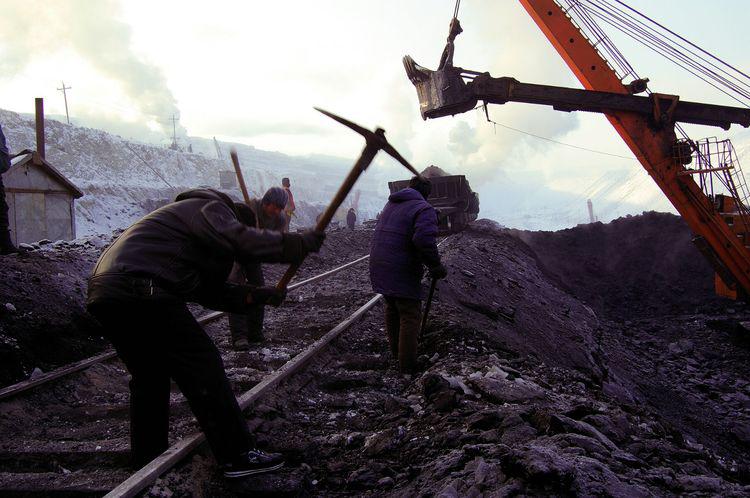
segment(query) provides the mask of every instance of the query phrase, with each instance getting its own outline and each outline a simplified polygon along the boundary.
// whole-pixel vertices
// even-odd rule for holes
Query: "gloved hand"
[[[286,289],[279,290],[275,287],[256,287],[251,290],[248,296],[248,304],[270,305],[276,307],[280,305],[285,298],[287,293]]]
[[[429,274],[432,279],[442,279],[446,277],[448,273],[446,268],[443,264],[439,264],[433,267],[428,270]]]
[[[326,237],[325,232],[316,230],[307,230],[301,234],[303,242],[303,245],[307,252],[318,252],[324,241]]]

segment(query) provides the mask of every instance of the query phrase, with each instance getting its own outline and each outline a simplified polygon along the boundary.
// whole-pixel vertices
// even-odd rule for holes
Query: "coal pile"
[[[248,416],[261,446],[285,453],[289,467],[273,477],[260,477],[235,490],[215,477],[205,487],[212,496],[240,496],[274,490],[316,496],[675,496],[746,496],[750,490],[747,456],[748,378],[745,369],[749,348],[736,334],[740,323],[750,318],[743,308],[682,316],[652,316],[616,322],[570,293],[540,262],[541,258],[527,245],[492,222],[484,220],[442,244],[441,251],[450,276],[439,285],[426,338],[421,347],[421,372],[413,377],[398,375],[389,356],[379,307],[334,344],[327,360],[310,367],[310,373],[290,382]],[[173,472],[165,478],[174,491],[191,488]],[[182,469],[185,476],[197,470]]]
[[[333,344],[330,353],[247,414],[260,447],[284,453],[289,465],[282,471],[233,488],[223,481],[211,460],[199,456],[161,479],[151,494],[182,496],[200,488],[206,496],[287,495],[338,496],[697,496],[747,496],[750,492],[750,382],[746,366],[750,360],[750,310],[743,304],[713,297],[712,271],[690,243],[690,231],[673,215],[650,213],[605,224],[593,224],[555,233],[514,233],[483,219],[445,241],[440,250],[450,275],[438,287],[426,336],[420,348],[420,374],[400,376],[389,359],[380,305]],[[309,313],[329,313],[356,294],[365,300],[366,265],[355,268],[356,280],[341,274],[314,292],[301,290],[291,308],[276,311],[291,322],[275,340],[304,327]],[[300,279],[367,253],[371,229],[332,231],[322,251],[304,263]]]
[[[641,215],[616,219],[607,225],[599,222],[553,232],[509,231],[529,245],[539,260],[546,274],[564,288],[596,310],[614,318],[690,313],[696,310],[714,310],[728,303],[713,293],[714,273],[710,265],[691,242],[693,235],[681,217],[666,213],[646,212]]]
[[[0,257],[0,273],[3,277],[0,281],[0,386],[8,385],[26,378],[35,372],[46,371],[81,359],[103,350],[108,344],[100,336],[97,323],[85,312],[86,280],[100,253],[112,240],[112,236],[96,236],[74,241],[42,242],[24,247],[26,252]]]

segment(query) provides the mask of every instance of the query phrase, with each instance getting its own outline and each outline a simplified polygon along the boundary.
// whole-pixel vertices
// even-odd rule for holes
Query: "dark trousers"
[[[4,183],[3,185],[2,176],[0,173],[0,254],[6,254],[15,251],[15,248],[10,237],[9,224],[9,207],[6,201]]]
[[[247,313],[229,313],[229,323],[232,342],[241,338],[245,338],[251,341],[259,341],[263,339],[264,305],[252,305],[247,307]],[[252,264],[241,266],[236,263],[229,278],[229,282],[243,284],[247,283],[252,286],[264,286],[264,279],[261,264]]]
[[[385,296],[385,320],[390,348],[394,358],[398,361],[399,369],[403,373],[413,373],[416,368],[417,351],[421,321],[421,300],[407,299]]]
[[[144,302],[137,304],[111,305],[92,305],[88,308],[104,326],[104,331],[130,372],[131,448],[134,463],[140,466],[150,461],[168,448],[170,379],[174,380],[186,398],[219,463],[226,463],[250,448],[248,428],[226,376],[222,359],[217,348],[183,303]]]
[[[0,231],[8,231],[9,227],[9,218],[8,214],[9,210],[9,207],[6,201],[4,185],[2,179],[2,174],[0,174]]]

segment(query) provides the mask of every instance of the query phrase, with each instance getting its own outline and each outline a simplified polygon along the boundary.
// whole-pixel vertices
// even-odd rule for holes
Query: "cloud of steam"
[[[172,115],[179,116],[176,99],[168,87],[165,77],[159,68],[149,63],[134,53],[131,47],[131,28],[119,19],[119,6],[114,0],[57,0],[53,1],[33,0],[6,0],[3,4],[3,14],[0,18],[0,77],[13,77],[37,56],[49,56],[62,49],[72,49],[103,75],[119,82],[127,95],[146,119],[159,124],[167,135],[172,135]],[[187,132],[179,125],[177,130],[178,136],[184,136]]]
[[[525,82],[570,86],[576,86],[574,78],[542,33],[536,27],[520,5],[513,2],[487,2],[473,8],[466,5],[459,15],[464,31],[456,40],[454,63],[458,66],[479,71],[489,71],[494,77],[511,76]],[[443,167],[468,175],[474,181],[488,181],[502,177],[501,170],[507,173],[532,167],[541,168],[541,165],[531,165],[531,158],[554,147],[551,143],[488,123],[482,109],[455,118],[439,125],[435,123],[419,124],[417,129],[431,126],[434,144],[443,140]],[[559,140],[578,126],[577,115],[555,112],[550,108],[523,104],[489,105],[490,118],[500,123],[545,137]],[[422,147],[417,156],[433,154],[417,141],[412,141],[412,147]],[[434,69],[436,63],[426,60],[418,62]],[[553,167],[554,159],[546,161],[548,167]],[[441,46],[442,40],[435,40],[436,46]],[[416,108],[416,95],[412,105]],[[438,121],[452,119],[440,117]]]

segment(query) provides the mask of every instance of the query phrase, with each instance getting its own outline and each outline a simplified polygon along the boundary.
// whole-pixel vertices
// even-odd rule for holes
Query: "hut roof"
[[[20,155],[12,159],[11,164],[11,170],[18,168],[29,163],[31,163],[39,167],[56,180],[60,182],[71,194],[76,199],[81,197],[85,194],[69,180],[57,169],[44,159],[36,152],[28,152],[28,153]]]

